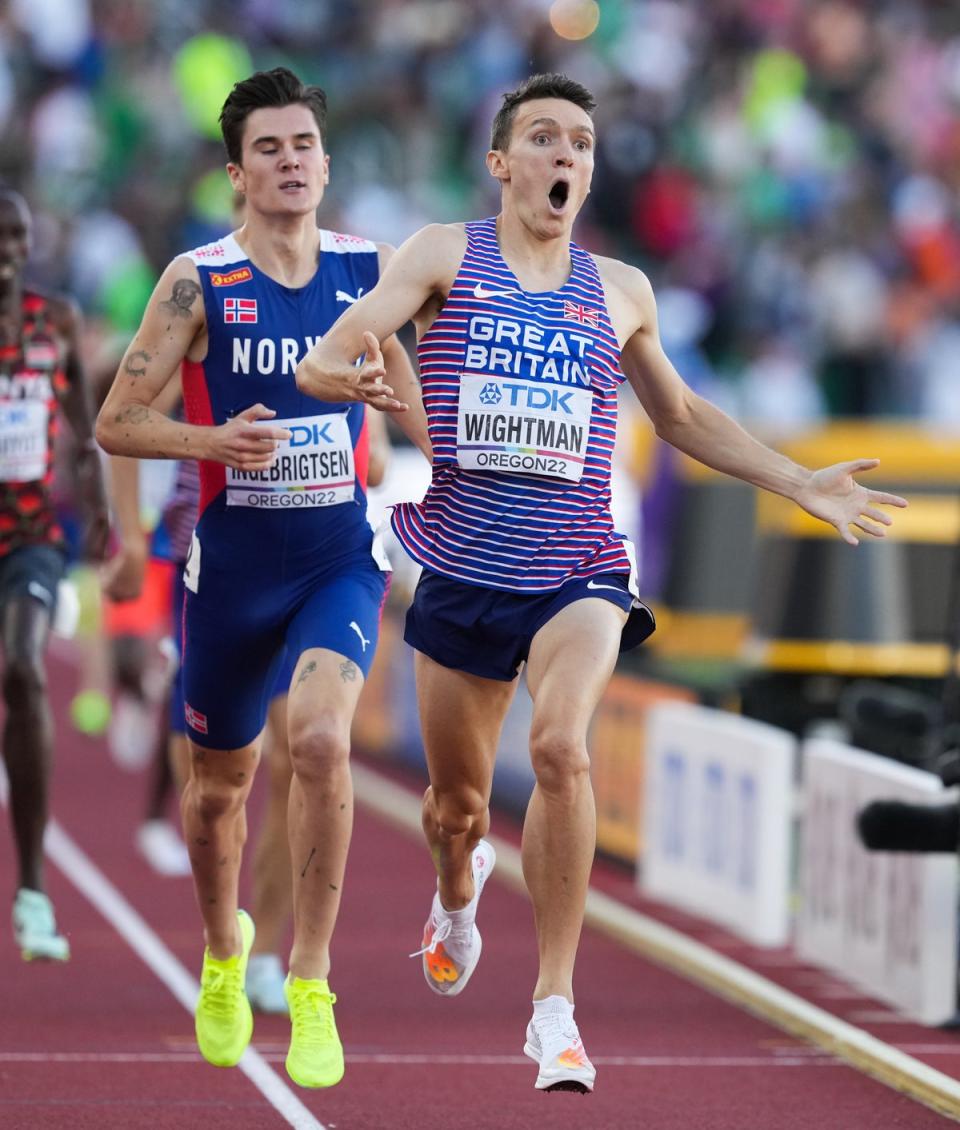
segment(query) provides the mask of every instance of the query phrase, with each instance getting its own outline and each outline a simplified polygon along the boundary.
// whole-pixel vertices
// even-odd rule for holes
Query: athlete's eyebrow
[[[252,142],[253,146],[264,144],[280,145],[282,139],[273,135],[265,135],[255,138]],[[317,139],[318,135],[316,131],[305,131],[293,135],[293,141]]]
[[[562,128],[557,120],[547,116],[543,116],[532,120],[525,128],[529,129],[538,126],[550,126],[556,128]],[[592,138],[595,137],[593,127],[585,123],[582,123],[571,127],[571,132],[579,132],[587,134]]]

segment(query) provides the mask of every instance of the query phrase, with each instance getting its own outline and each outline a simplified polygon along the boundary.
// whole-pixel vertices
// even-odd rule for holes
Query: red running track
[[[74,952],[69,965],[23,964],[5,923],[0,926],[0,1124],[9,1130],[187,1128],[240,1130],[298,1125],[343,1130],[512,1130],[542,1125],[561,1130],[607,1130],[637,1127],[664,1130],[783,1130],[940,1127],[948,1120],[634,955],[592,930],[585,931],[578,969],[578,1021],[599,1075],[593,1095],[535,1093],[535,1068],[521,1053],[535,971],[532,917],[525,900],[494,879],[486,889],[479,921],[485,940],[483,959],[466,994],[451,1001],[437,998],[424,986],[419,962],[405,956],[416,947],[431,895],[432,869],[423,844],[359,809],[331,978],[348,1065],[344,1082],[327,1092],[304,1092],[289,1081],[283,1067],[288,1028],[281,1018],[257,1017],[253,1045],[260,1055],[250,1073],[207,1066],[194,1049],[191,1017],[171,991],[199,972],[201,934],[190,881],[156,878],[132,847],[145,789],[143,778],[113,766],[101,743],[78,737],[61,723],[53,808],[57,824],[97,870],[77,875],[77,856],[53,837],[73,879],[51,862],[47,883]],[[120,933],[76,886],[86,882],[136,936],[142,922],[156,934],[164,982]],[[950,1036],[900,1024],[897,1041],[942,1050],[924,1057],[945,1071],[960,1064]],[[57,660],[52,665],[58,716],[72,691],[72,670]],[[599,868],[598,883],[634,902],[624,878]],[[0,862],[0,881],[10,897],[14,879],[9,848]],[[515,824],[495,817],[494,832],[516,841]],[[793,967],[795,982],[811,972]]]

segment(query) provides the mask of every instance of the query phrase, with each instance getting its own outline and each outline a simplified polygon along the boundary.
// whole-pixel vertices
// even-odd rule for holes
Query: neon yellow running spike
[[[333,1086],[342,1079],[344,1072],[343,1050],[334,1019],[333,1006],[337,997],[329,991],[328,981],[316,979],[304,980],[288,975],[284,987],[292,1023],[291,1043],[286,1060],[286,1069],[291,1079],[302,1087],[317,1088]]]
[[[255,934],[254,922],[244,910],[238,912],[242,943],[242,953],[223,960],[217,960],[205,949],[201,979],[201,986],[195,1014],[196,1037],[200,1052],[207,1061],[215,1066],[228,1067],[236,1065],[250,1041],[253,1029],[253,1016],[244,988],[247,963]]]

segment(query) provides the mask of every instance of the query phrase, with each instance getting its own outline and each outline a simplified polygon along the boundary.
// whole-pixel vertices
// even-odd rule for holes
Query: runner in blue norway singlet
[[[200,462],[201,492],[199,518],[184,572],[187,599],[184,626],[184,693],[188,735],[201,746],[224,749],[249,744],[263,726],[274,677],[285,645],[294,658],[308,648],[323,647],[348,657],[367,675],[374,654],[389,565],[366,518],[367,435],[363,405],[321,403],[296,389],[295,365],[349,304],[375,285],[379,276],[377,246],[363,239],[322,231],[319,267],[311,282],[300,288],[285,287],[262,272],[248,259],[233,236],[187,253],[199,271],[207,320],[208,352],[203,362],[183,362],[184,409],[190,424],[218,425],[259,401],[277,412],[273,422],[291,430],[291,439],[281,444],[275,465],[265,472],[239,472],[215,462]]]

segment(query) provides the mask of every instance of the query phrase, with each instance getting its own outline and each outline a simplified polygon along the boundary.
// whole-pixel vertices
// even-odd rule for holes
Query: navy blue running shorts
[[[56,607],[58,585],[64,574],[66,561],[64,553],[55,547],[44,545],[29,545],[15,549],[0,559],[0,608],[16,597],[28,596],[38,601],[46,607],[52,620]]]
[[[215,577],[216,584],[207,583],[202,597],[187,586],[182,658],[184,710],[187,736],[196,744],[211,749],[236,749],[251,743],[262,730],[283,664],[292,660],[294,667],[305,650],[316,648],[331,650],[354,662],[366,679],[374,656],[390,574],[380,571],[368,549],[338,560],[326,576],[313,576],[296,591],[284,586],[252,587],[241,571]]]
[[[620,651],[627,651],[639,645],[655,631],[654,617],[646,606],[636,601],[629,589],[629,576],[623,573],[607,573],[587,578],[576,578],[549,593],[521,594],[467,584],[424,569],[406,617],[404,639],[411,646],[443,666],[482,677],[510,682],[517,676],[521,664],[526,660],[535,634],[566,605],[585,598],[603,598],[630,614],[622,633]]]
[[[182,563],[172,573],[172,589],[171,610],[172,634],[177,654],[177,666],[171,683],[168,710],[170,732],[179,735],[186,735],[186,728],[183,683],[182,643],[185,590]],[[269,696],[271,702],[277,696],[288,693],[296,662],[289,649],[284,648],[284,655]]]

